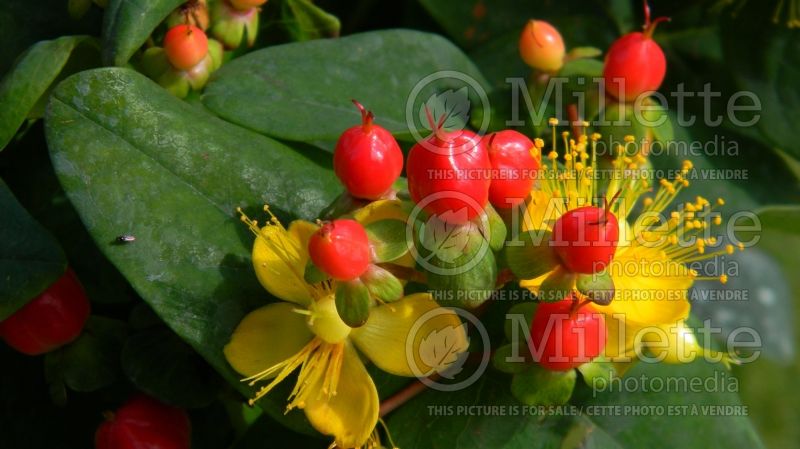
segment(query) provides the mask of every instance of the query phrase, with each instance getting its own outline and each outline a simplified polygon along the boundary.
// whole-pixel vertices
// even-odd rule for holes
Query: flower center
[[[326,342],[332,344],[341,342],[347,338],[352,328],[346,325],[341,319],[336,309],[334,295],[330,295],[313,302],[309,306],[310,315],[308,320],[308,324],[313,333]]]

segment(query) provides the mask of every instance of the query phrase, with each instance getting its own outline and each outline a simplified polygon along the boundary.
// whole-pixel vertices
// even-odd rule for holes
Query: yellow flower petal
[[[420,373],[427,374],[445,369],[469,346],[466,334],[458,315],[450,310],[439,307],[430,294],[421,293],[408,296],[396,302],[382,305],[373,309],[366,324],[352,331],[351,338],[359,349],[382,370],[399,376],[414,376]],[[406,341],[413,329],[414,333],[410,349],[412,353],[408,354]],[[416,374],[409,365],[408,357],[413,357],[417,370]],[[415,325],[423,315],[427,315],[425,321]],[[432,351],[438,351],[438,358],[431,355]],[[438,359],[438,363],[432,363],[431,359]],[[440,312],[426,314],[436,309]]]
[[[224,348],[225,357],[233,368],[238,372],[247,377],[257,374],[285,360],[299,352],[313,337],[306,323],[306,317],[293,311],[294,305],[287,303],[274,303],[260,308],[248,314],[239,324],[233,334],[230,341]]]
[[[379,409],[379,401],[376,388],[372,380],[352,346],[346,345],[339,380],[336,390],[337,394],[331,397],[321,391],[322,383],[322,378],[310,393],[303,408],[311,424],[321,433],[334,436],[337,447],[348,448],[359,447],[365,443],[370,436],[377,422]]]
[[[526,210],[523,216],[522,230],[527,231],[545,229],[551,229],[551,224],[567,210],[562,199],[552,197],[548,194],[540,190],[534,190],[526,204]]]
[[[403,209],[401,200],[377,200],[353,212],[352,216],[364,226],[377,221],[387,219],[394,219],[406,222],[408,218],[408,213]]]
[[[316,225],[302,221],[296,221],[291,223],[288,231],[279,225],[268,225],[262,228],[253,245],[252,257],[256,275],[263,286],[272,294],[281,299],[303,305],[309,304],[312,299],[310,289],[304,279],[305,266],[308,260],[307,243],[310,236],[316,229]]]
[[[598,306],[596,309],[608,315],[619,313],[624,314],[629,326],[640,326],[671,324],[686,318],[690,310],[690,304],[687,297],[687,290],[692,284],[692,279],[684,265],[669,258],[655,248],[633,247],[619,248],[612,263],[608,268],[614,282],[615,292],[614,300],[607,306]]]

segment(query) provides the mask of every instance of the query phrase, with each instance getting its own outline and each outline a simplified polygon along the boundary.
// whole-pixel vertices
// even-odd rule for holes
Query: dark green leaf
[[[311,0],[288,0],[284,3],[289,8],[288,21],[293,20],[294,23],[289,22],[289,28],[297,41],[301,41],[322,38],[326,38],[339,37],[341,25],[338,18],[313,4]]]
[[[757,112],[737,112],[740,121],[749,120],[755,113],[760,115],[757,124],[766,140],[797,158],[800,158],[800,144],[797,137],[796,117],[800,114],[800,92],[797,88],[797,81],[800,76],[800,30],[787,27],[782,24],[777,25],[772,22],[773,8],[765,7],[758,2],[749,2],[734,15],[726,16],[721,28],[724,57],[729,66],[725,69],[732,71],[740,88],[756,95],[761,106]],[[745,98],[736,104],[753,105],[752,101]]]
[[[275,46],[251,53],[223,66],[206,88],[203,102],[212,111],[225,119],[264,134],[295,141],[335,141],[344,130],[360,122],[360,114],[349,100],[356,99],[376,114],[376,123],[405,138],[410,138],[405,105],[413,88],[427,76],[442,70],[453,70],[465,74],[485,86],[484,78],[466,55],[448,41],[437,35],[407,30],[390,30],[364,33],[333,40],[319,40]],[[447,77],[426,87],[413,100],[417,100],[411,117],[420,131],[424,131],[417,117],[418,107],[435,92],[464,87],[464,82]],[[324,66],[324,74],[318,70]]]
[[[123,66],[146,41],[157,26],[176,8],[185,0],[110,0],[105,12],[103,27],[103,59],[106,65]]]
[[[45,123],[54,167],[68,195],[98,246],[163,320],[228,380],[251,395],[224,359],[222,349],[244,314],[270,298],[255,278],[249,253],[254,238],[234,214],[238,205],[260,212],[258,205],[269,202],[277,215],[311,218],[332,199],[339,186],[332,172],[277,142],[222,121],[174,97],[138,73],[124,69],[100,69],[76,74],[62,83],[52,95]],[[278,391],[261,402],[276,416],[282,419],[285,400]],[[132,233],[138,239],[130,245],[114,245],[113,240],[121,233]]]
[[[68,17],[68,0],[39,0],[35,1],[15,0],[0,1],[0,43],[0,75],[4,74],[15,62],[25,49],[29,48],[38,41],[52,39],[67,35],[75,35],[96,34],[102,19],[102,11],[98,8],[92,8],[81,20],[73,20]]]
[[[0,320],[5,319],[29,301],[41,293],[64,273],[66,268],[66,261],[62,250],[55,238],[30,216],[26,210],[21,206],[2,180],[0,180],[0,254]]]
[[[158,327],[144,330],[127,339],[122,352],[122,367],[127,377],[138,389],[167,403],[184,408],[196,408],[210,404],[215,398],[220,389],[221,383],[219,377],[191,347],[166,328]]]
[[[102,317],[94,316],[89,319],[83,332],[78,339],[64,347],[45,356],[45,366],[49,383],[57,385],[64,385],[77,392],[89,392],[97,390],[110,384],[115,380],[119,371],[119,356],[126,333],[126,326],[124,322]]]
[[[96,44],[85,36],[67,36],[55,40],[39,42],[30,48],[0,83],[0,150],[6,146],[40,100],[46,93],[57,78],[62,78],[71,73],[62,73],[68,61],[77,47],[87,42],[89,48],[83,51],[82,57],[97,53]],[[68,68],[67,72],[77,71],[77,67]],[[86,64],[78,64],[81,68],[85,68]],[[98,64],[100,58],[94,58]]]

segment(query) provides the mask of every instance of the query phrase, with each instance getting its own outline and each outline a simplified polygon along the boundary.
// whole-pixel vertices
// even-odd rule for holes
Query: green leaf
[[[400,220],[386,219],[370,223],[365,227],[372,249],[374,258],[373,262],[378,263],[390,262],[399,258],[408,252],[410,243],[406,239],[406,223]]]
[[[26,210],[19,204],[4,182],[0,178],[0,253],[0,321],[5,319],[32,299],[40,294],[66,271],[66,261],[62,250],[55,238],[30,216]]]
[[[557,256],[549,244],[553,233],[547,231],[532,231],[521,233],[517,241],[513,240],[506,243],[505,251],[504,251],[506,262],[514,274],[521,279],[532,279],[552,271],[559,263]],[[537,235],[537,232],[541,232],[541,236]]]
[[[427,390],[389,416],[388,423],[397,446],[406,449],[477,449],[482,448],[505,449],[572,448],[621,448],[628,449],[673,447],[746,449],[763,447],[746,416],[711,416],[714,406],[741,406],[736,393],[721,386],[719,390],[679,391],[633,389],[625,392],[606,390],[595,394],[583,385],[576,385],[572,408],[549,410],[523,406],[511,395],[510,376],[489,370],[470,386],[455,392]],[[708,379],[722,379],[723,371],[717,366],[698,361],[688,365],[638,364],[633,368],[628,377],[637,379],[639,385],[644,374],[647,383],[654,378],[653,385],[688,381],[697,378],[702,382]],[[645,414],[646,406],[665,406],[664,415]],[[587,406],[609,406],[618,408],[619,413],[608,413],[609,408],[589,410]],[[667,416],[666,409],[669,405],[679,411],[673,416]],[[727,377],[720,382],[735,382],[728,372]],[[697,406],[698,416],[691,416],[692,406]],[[421,420],[428,431],[419,432]],[[465,368],[462,378],[473,373]],[[583,416],[571,416],[583,410]],[[687,413],[680,412],[685,405]]]
[[[102,20],[102,11],[98,8],[92,8],[81,20],[73,20],[68,17],[68,0],[38,0],[34,2],[22,0],[7,0],[0,2],[0,63],[0,75],[4,74],[24,51],[39,41],[57,38],[61,36],[72,35],[87,35],[96,34]]]
[[[405,106],[413,87],[427,76],[442,70],[458,71],[474,79],[482,86],[486,85],[483,77],[468,57],[451,43],[437,35],[407,30],[386,30],[359,34],[333,40],[317,40],[269,47],[236,59],[221,67],[207,87],[202,101],[210,110],[224,119],[264,134],[295,141],[336,141],[343,130],[361,122],[359,112],[349,101],[354,98],[375,113],[377,123],[402,138],[410,139]],[[464,82],[449,78],[432,83],[420,91],[414,106],[419,106],[434,93],[464,87]],[[424,131],[416,116],[417,108],[411,116],[420,132]],[[323,77],[319,71],[319,67],[325,67]],[[481,104],[476,97],[471,104]]]
[[[29,49],[0,83],[0,151],[7,145],[38,103],[43,102],[49,89],[60,78],[93,65],[99,65],[99,58],[94,57],[97,52],[96,43],[87,36],[67,36],[50,41],[43,41],[36,44]],[[71,68],[67,63],[75,52],[79,53]],[[34,114],[35,118],[42,116],[40,112]],[[87,48],[79,49],[84,43]]]
[[[288,9],[284,14],[287,21],[287,25],[295,40],[300,41],[322,38],[328,38],[339,37],[341,24],[338,18],[315,5],[309,0],[287,0],[284,4]]]
[[[182,408],[197,408],[210,404],[215,398],[221,387],[220,379],[208,364],[189,346],[168,329],[161,327],[151,327],[135,334],[126,340],[121,357],[122,367],[127,378],[140,390],[163,401]]]
[[[631,407],[635,410],[644,410],[650,406],[664,406],[664,415],[634,416],[630,413],[620,416],[595,414],[591,419],[595,425],[603,429],[624,448],[663,447],[666,441],[670,447],[763,448],[762,444],[752,425],[741,408],[724,411],[725,406],[740,407],[741,403],[735,391],[739,382],[719,364],[710,364],[700,360],[688,364],[675,365],[638,363],[626,374],[625,379],[638,379],[626,387],[615,386],[596,393],[586,392],[593,397],[581,402],[582,406]],[[709,385],[698,389],[675,387],[649,388],[660,383],[671,382],[678,386],[688,382],[697,382],[694,378]],[[674,414],[668,415],[666,411],[670,406]]]
[[[254,275],[250,256],[253,237],[235,214],[236,206],[250,208],[253,216],[266,201],[282,217],[299,216],[310,220],[340,189],[332,171],[272,140],[213,117],[202,110],[177,99],[140,74],[126,69],[109,68],[82,72],[62,82],[51,97],[45,124],[53,165],[68,196],[98,246],[158,315],[232,384],[250,396],[253,391],[245,387],[223,357],[222,349],[244,314],[270,299]],[[296,419],[296,414],[282,415],[286,397],[279,391],[260,402],[277,420]],[[119,233],[135,234],[136,241],[125,246],[111,243]]]
[[[565,404],[569,401],[576,382],[576,371],[571,369],[566,371],[553,371],[534,363],[529,365],[528,369],[512,377],[511,388],[512,394],[521,402],[530,406],[548,406]]]
[[[344,323],[351,327],[359,327],[364,325],[368,319],[371,303],[370,292],[366,285],[360,280],[356,280],[345,282],[340,282],[336,290],[335,297],[336,309],[340,317]]]
[[[756,114],[761,115],[756,124],[760,129],[765,140],[800,159],[800,144],[797,139],[796,118],[800,112],[800,93],[797,88],[797,80],[800,75],[800,30],[771,22],[773,8],[763,6],[758,2],[749,2],[735,14],[727,14],[721,25],[723,53],[727,64],[726,69],[732,72],[740,89],[754,93],[760,102],[760,108],[755,112],[737,112],[738,120],[747,121]],[[745,98],[736,103],[753,105],[752,101]]]
[[[185,0],[110,0],[104,16],[103,31],[103,59],[106,65],[123,66],[147,40],[158,25],[176,8]]]
[[[49,353],[45,356],[45,367],[47,379],[50,384],[64,385],[75,391],[82,392],[92,392],[111,384],[116,378],[119,371],[119,356],[123,341],[127,332],[125,323],[114,319],[93,316],[89,319],[83,332],[75,341],[56,351]]]

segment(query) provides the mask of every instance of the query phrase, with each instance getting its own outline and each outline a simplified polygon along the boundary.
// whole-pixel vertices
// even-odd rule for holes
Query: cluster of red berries
[[[663,49],[651,38],[658,23],[670,19],[662,17],[651,21],[649,7],[645,1],[645,22],[643,32],[631,32],[616,40],[607,51],[604,66],[603,75],[606,92],[619,102],[633,102],[641,95],[656,91],[664,80],[666,69],[666,60]],[[557,73],[565,62],[566,55],[564,42],[558,30],[546,21],[530,20],[524,27],[519,40],[520,57],[531,67],[546,73]]]
[[[488,202],[500,209],[507,209],[523,202],[532,188],[540,162],[531,154],[534,144],[527,136],[512,130],[505,130],[482,137],[469,130],[447,132],[439,127],[431,136],[415,145],[408,154],[407,166],[408,188],[412,201],[425,204],[424,209],[429,213],[454,224],[463,224],[481,214]],[[392,187],[403,170],[403,154],[398,143],[388,130],[374,123],[374,115],[354,100],[362,115],[362,123],[347,130],[340,136],[334,151],[334,171],[351,197],[371,201],[395,196]],[[370,250],[367,235],[362,226],[354,220],[340,219],[324,224],[309,242],[309,251],[312,262],[325,273],[338,280],[352,280],[363,274],[370,264]]]

